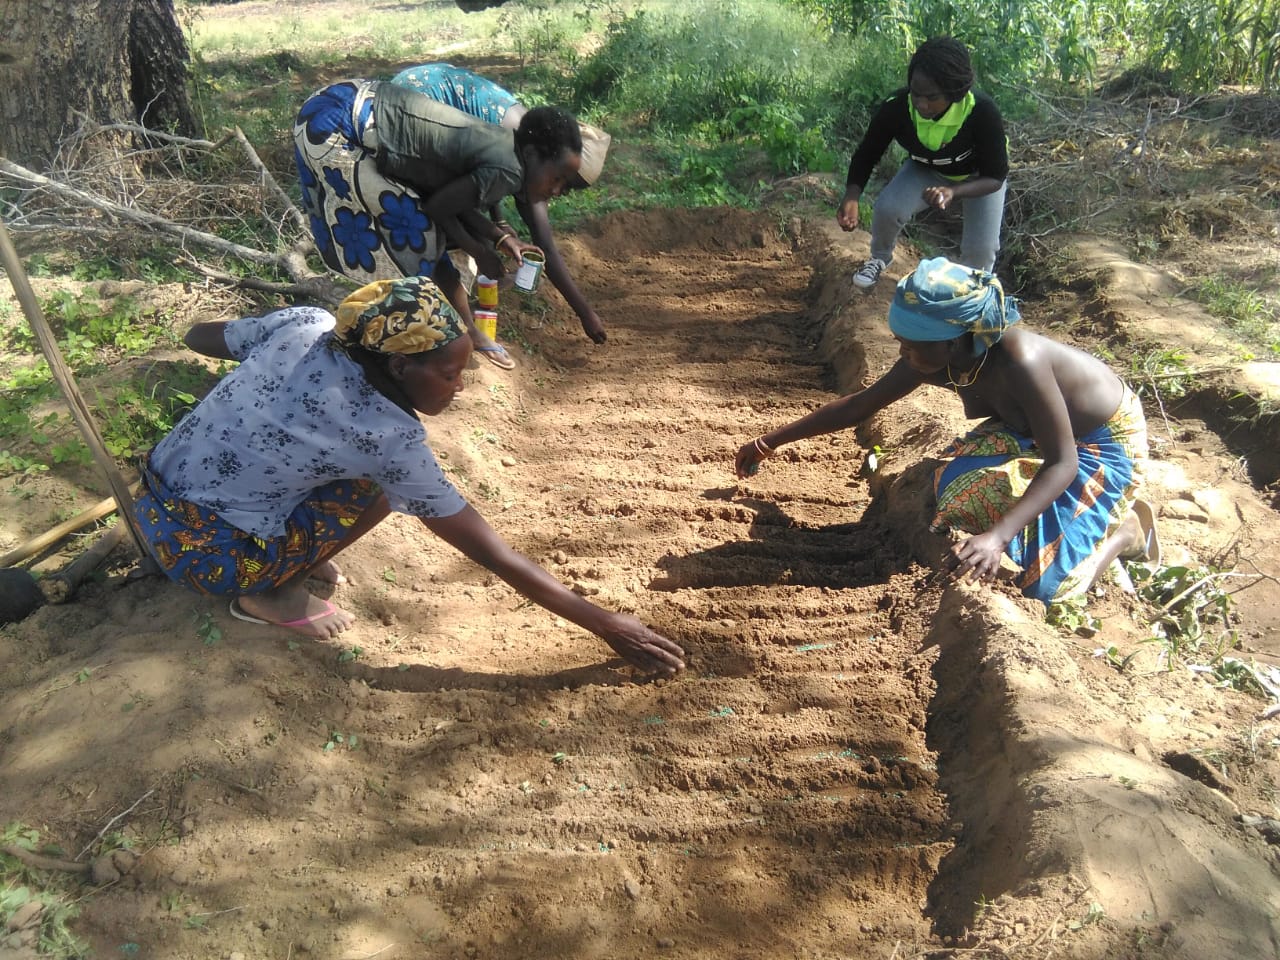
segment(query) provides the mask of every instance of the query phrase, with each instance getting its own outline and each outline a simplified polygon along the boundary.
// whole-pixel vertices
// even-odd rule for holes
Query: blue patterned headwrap
[[[921,261],[914,273],[899,281],[888,314],[889,327],[895,335],[905,340],[924,342],[950,340],[969,332],[974,333],[974,355],[980,355],[1001,339],[1006,328],[1018,322],[1020,315],[1014,298],[1005,295],[1000,281],[994,274],[964,266],[940,257]]]

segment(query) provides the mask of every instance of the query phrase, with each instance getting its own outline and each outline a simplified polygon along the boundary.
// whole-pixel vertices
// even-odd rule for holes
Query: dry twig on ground
[[[18,199],[9,201],[3,213],[15,232],[56,229],[110,239],[113,250],[137,248],[140,226],[150,239],[158,234],[176,245],[185,264],[208,277],[229,285],[338,303],[350,290],[329,275],[311,270],[306,257],[315,250],[305,219],[239,128],[214,141],[184,138],[132,124],[97,125],[86,122],[64,141],[52,169],[43,174],[0,158],[0,182],[17,189]],[[237,275],[226,261],[246,263],[271,277]],[[284,276],[290,283],[270,278]]]

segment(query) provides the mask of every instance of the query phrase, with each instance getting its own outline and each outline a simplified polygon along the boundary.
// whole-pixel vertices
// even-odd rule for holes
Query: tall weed
[[[807,123],[824,118],[841,52],[808,19],[789,9],[772,3],[714,3],[706,2],[638,11],[610,22],[602,46],[580,65],[573,82],[577,102],[597,102],[647,128],[676,130],[689,129],[709,118],[724,117],[747,102],[785,104],[801,113]]]
[[[1207,91],[1222,83],[1257,84],[1264,89],[1274,89],[1280,81],[1280,0],[1158,0],[1148,8],[1149,35],[1154,39],[1145,58],[1148,65],[1158,70],[1170,70],[1177,86],[1195,92]]]

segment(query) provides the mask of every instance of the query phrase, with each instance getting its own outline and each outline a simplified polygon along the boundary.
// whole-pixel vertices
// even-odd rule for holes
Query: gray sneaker
[[[862,289],[869,289],[875,285],[887,264],[880,259],[872,257],[865,261],[861,268],[853,274],[852,280],[855,286]]]

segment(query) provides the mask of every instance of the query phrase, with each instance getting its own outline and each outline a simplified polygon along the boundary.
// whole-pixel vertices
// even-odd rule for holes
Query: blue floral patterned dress
[[[328,267],[361,282],[405,276],[432,276],[438,263],[446,257],[446,235],[428,216],[423,201],[434,189],[465,175],[476,183],[480,210],[515,192],[522,184],[523,170],[515,153],[512,132],[478,120],[409,89],[369,80],[351,80],[333,84],[312,95],[300,109],[293,130],[302,201],[318,251]],[[389,125],[383,108],[398,121]]]

